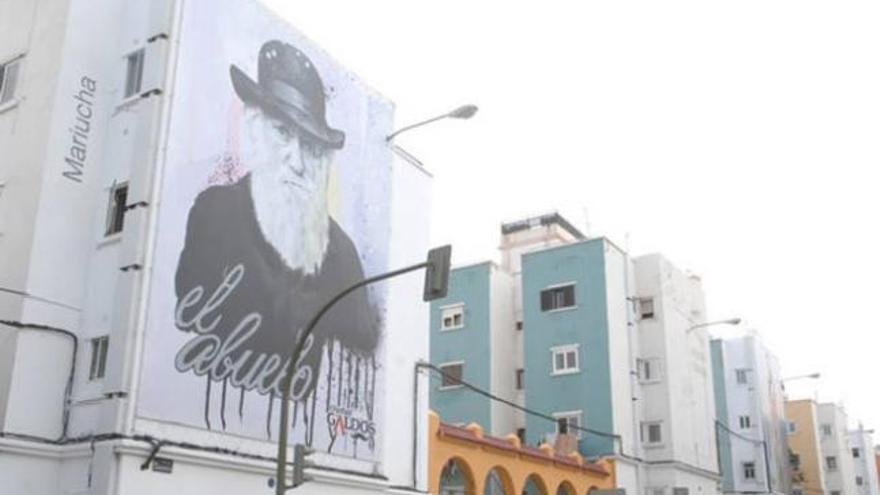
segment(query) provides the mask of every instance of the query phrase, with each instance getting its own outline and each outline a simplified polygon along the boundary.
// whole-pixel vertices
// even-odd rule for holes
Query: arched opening
[[[512,480],[510,476],[506,470],[500,466],[494,466],[488,473],[485,480],[483,495],[514,495],[514,490]]]
[[[538,474],[530,474],[527,478],[521,495],[548,495],[546,484],[544,482]]]
[[[589,487],[585,495],[595,495],[596,491],[600,489],[596,486],[594,485]]]
[[[556,491],[556,495],[577,495],[574,486],[568,481],[563,481],[558,487]]]
[[[440,475],[440,480],[439,495],[476,495],[473,475],[468,465],[461,458],[451,458],[445,463]]]

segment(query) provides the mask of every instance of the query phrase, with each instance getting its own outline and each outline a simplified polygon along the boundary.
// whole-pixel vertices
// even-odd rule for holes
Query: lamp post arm
[[[427,261],[414,265],[377,275],[357,282],[336,295],[321,308],[297,336],[296,344],[290,357],[282,384],[281,411],[279,422],[279,440],[277,454],[276,477],[276,495],[283,495],[290,486],[286,485],[286,477],[289,419],[289,397],[292,381],[300,355],[308,338],[323,315],[348,294],[364,286],[430,266]]]
[[[393,138],[402,133],[409,130],[426,125],[433,122],[447,118],[450,114],[444,114],[413,124],[409,125],[397,130],[390,134],[386,138],[386,142],[390,142]]]

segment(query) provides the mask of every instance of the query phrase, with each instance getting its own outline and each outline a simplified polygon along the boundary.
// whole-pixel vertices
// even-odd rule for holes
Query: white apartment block
[[[715,371],[719,376],[716,392],[719,412],[719,450],[724,478],[723,489],[725,493],[751,493],[758,492],[788,494],[791,488],[791,478],[787,440],[787,424],[784,417],[784,398],[778,360],[763,344],[755,334],[712,341],[716,351],[713,355]]]
[[[856,483],[856,469],[851,446],[847,414],[842,406],[834,403],[820,403],[818,409],[820,447],[825,480],[825,485],[829,495],[851,495],[860,493],[859,488]]]
[[[860,424],[860,428],[849,431],[849,444],[854,466],[855,482],[857,495],[878,495],[878,476],[876,462],[874,454],[874,444],[872,430],[865,430]]]
[[[327,166],[332,148],[334,170],[311,178],[329,177],[336,201],[328,205],[309,196],[318,211],[303,231],[319,237],[330,228],[328,246],[343,246],[348,237],[370,274],[419,262],[427,251],[430,177],[412,162],[398,159],[383,138],[392,130],[392,106],[299,33],[253,0],[0,0],[0,459],[0,492],[11,495],[220,494],[273,493],[279,399],[275,393],[292,333],[281,333],[282,343],[251,362],[252,354],[231,355],[268,313],[250,313],[242,321],[216,316],[240,282],[249,281],[250,261],[227,265],[215,285],[189,289],[174,310],[175,288],[186,269],[174,276],[190,207],[195,210],[199,191],[230,191],[250,175],[243,147],[252,144],[237,125],[250,122],[263,133],[304,147],[296,154],[312,166]],[[321,339],[316,367],[296,362],[298,382],[309,390],[293,406],[294,441],[317,447],[310,481],[296,493],[426,493],[427,389],[414,396],[415,362],[428,356],[428,307],[421,302],[422,280],[414,274],[368,292],[362,311],[384,307],[380,340],[346,345],[341,340]],[[269,291],[268,281],[300,265],[279,256],[295,255],[260,216],[259,227],[267,239],[238,228],[236,236],[276,247],[260,253],[280,259],[257,285],[266,297],[287,297],[285,286]],[[230,245],[216,236],[195,249],[194,265],[209,259]],[[242,189],[252,199],[237,210],[244,216],[271,215],[260,197]],[[349,381],[348,406],[327,406],[342,389]],[[227,338],[221,349],[218,328],[227,328],[238,340]],[[321,271],[321,259],[312,251],[303,255]],[[205,304],[192,319],[186,313],[197,303]],[[293,331],[286,326],[261,333]],[[198,327],[183,332],[183,322]]]

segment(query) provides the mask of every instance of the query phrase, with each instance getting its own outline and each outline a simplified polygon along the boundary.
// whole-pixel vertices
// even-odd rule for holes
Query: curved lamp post
[[[433,122],[448,118],[459,119],[468,119],[474,116],[478,110],[478,106],[471,104],[466,104],[446,113],[420,122],[403,127],[394,132],[386,137],[386,142],[390,142],[398,135],[409,130],[429,124]]]
[[[350,286],[333,297],[318,311],[296,337],[296,342],[291,353],[282,383],[281,412],[279,420],[279,438],[278,442],[275,485],[277,495],[284,495],[286,490],[297,487],[305,481],[304,468],[308,449],[301,445],[295,445],[295,460],[293,484],[288,485],[286,472],[288,443],[290,389],[295,372],[305,344],[320,319],[339,301],[352,292],[367,285],[424,268],[426,270],[423,300],[428,301],[445,297],[447,292],[451,253],[451,246],[447,245],[429,250],[427,261],[367,278]]]
[[[729,325],[739,325],[742,321],[742,319],[737,317],[728,319],[709,322],[693,325],[685,331],[688,333],[696,329],[710,326],[726,324]]]

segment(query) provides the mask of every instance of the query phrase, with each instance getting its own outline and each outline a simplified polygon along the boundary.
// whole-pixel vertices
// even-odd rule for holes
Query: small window
[[[95,380],[103,378],[105,374],[108,347],[109,343],[109,336],[103,336],[91,339],[91,354],[90,363],[89,380]]]
[[[861,486],[863,485],[863,477],[861,476],[856,476],[856,485]]]
[[[439,366],[442,376],[440,389],[446,389],[461,387],[461,381],[463,378],[463,370],[464,362],[456,362],[454,363],[447,363]]]
[[[750,369],[737,369],[735,371],[737,384],[744,385],[749,384],[749,379]]]
[[[751,420],[750,416],[746,415],[742,415],[744,416],[739,416],[739,424],[741,429],[750,429],[751,427]]]
[[[516,329],[517,331],[521,331],[523,328],[523,322],[521,321],[517,321],[516,324]]]
[[[860,449],[858,448],[852,448],[852,456],[855,458],[860,458]]]
[[[558,413],[552,414],[557,421],[556,428],[556,434],[570,434],[580,438],[581,412],[577,411],[578,412],[572,412]]]
[[[649,445],[657,445],[662,443],[662,424],[659,422],[643,422],[641,428],[641,434],[642,442]]]
[[[524,445],[526,444],[526,428],[517,428],[516,433],[516,434],[519,439],[521,444]]]
[[[127,202],[127,195],[128,187],[126,183],[114,186],[111,190],[108,207],[107,222],[104,236],[108,236],[122,232],[124,224],[124,218]]]
[[[579,366],[578,345],[566,345],[568,346],[555,347],[551,349],[552,353],[552,375],[562,374],[575,373],[579,371]]]
[[[825,459],[826,469],[829,471],[836,471],[838,466],[837,465],[837,461],[836,457],[832,456],[827,456]]]
[[[789,458],[790,464],[793,469],[795,470],[799,470],[800,468],[800,458],[799,454],[794,453],[790,451]]]
[[[787,421],[786,424],[788,433],[795,433],[797,429],[797,427],[796,422],[792,421]]]
[[[519,390],[523,390],[524,388],[524,369],[521,368],[516,370],[515,380],[516,384],[516,389]]]
[[[661,378],[661,361],[657,358],[649,358],[645,359],[641,359],[637,360],[638,372],[639,380],[644,383],[658,382]]]
[[[463,320],[464,312],[464,304],[455,304],[457,305],[446,306],[441,308],[441,330],[449,330],[463,328],[464,324]]]
[[[744,479],[749,480],[754,480],[756,477],[755,462],[744,462],[742,466],[743,466],[743,473]]]
[[[0,65],[0,104],[2,104],[12,100],[15,96],[19,70],[22,58],[20,57]]]
[[[687,487],[674,487],[673,490],[673,495],[689,495],[689,488]]]
[[[574,284],[554,287],[546,289],[541,292],[541,311],[549,311],[571,307],[575,307],[575,299]]]
[[[639,314],[641,319],[653,319],[655,314],[654,309],[654,302],[653,298],[643,298],[638,300]]]
[[[124,97],[128,98],[140,93],[142,84],[144,63],[144,49],[140,49],[126,56],[126,76]]]
[[[821,427],[822,434],[825,436],[832,436],[833,432],[832,427],[830,424],[822,424]]]

